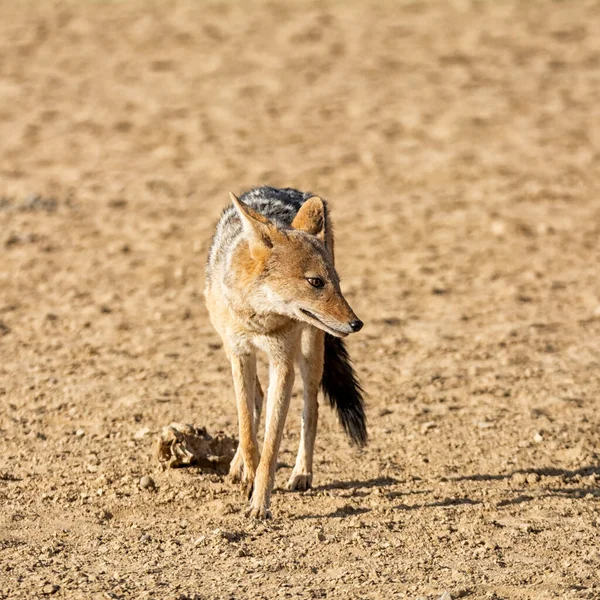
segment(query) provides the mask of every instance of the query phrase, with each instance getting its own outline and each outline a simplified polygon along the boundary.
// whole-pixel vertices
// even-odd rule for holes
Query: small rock
[[[319,530],[316,531],[316,539],[318,542],[322,542],[326,541],[326,537],[323,531],[319,529]]]
[[[439,600],[452,600],[452,598],[450,594],[446,591],[439,597]]]
[[[155,489],[155,482],[150,476],[146,475],[142,477],[141,477],[139,482],[139,486],[143,489]]]
[[[142,534],[139,539],[139,541],[143,543],[147,543],[151,541],[151,536],[147,534]]]
[[[200,536],[194,541],[194,545],[196,546],[200,546],[205,544],[206,537],[204,536]]]
[[[544,235],[550,232],[552,228],[545,223],[539,223],[537,226],[536,230],[538,234],[543,235]]]
[[[504,222],[500,221],[493,221],[490,227],[490,230],[493,235],[497,237],[501,237],[505,234],[506,230],[506,226]]]
[[[57,585],[52,584],[48,584],[44,586],[42,590],[43,594],[47,595],[51,595],[55,593],[59,590],[59,586]]]
[[[237,512],[235,506],[231,503],[225,502],[223,502],[218,505],[218,509],[217,510],[218,514],[223,516],[233,514]]]
[[[75,436],[78,438],[82,438],[85,434],[85,432],[83,429],[79,429],[75,432]]]
[[[540,481],[540,476],[536,473],[529,473],[526,478],[527,483],[532,484],[534,484]]]
[[[539,443],[541,443],[543,440],[544,439],[541,433],[539,432],[537,432],[533,437],[534,442]]]
[[[421,428],[421,432],[422,434],[426,434],[429,430],[437,427],[436,423],[432,421],[431,422],[427,422],[422,425]]]
[[[232,532],[221,530],[220,532],[220,536],[221,538],[226,540],[229,542],[235,542],[240,540],[242,536],[243,535],[237,532]]]
[[[437,283],[433,285],[431,289],[431,293],[435,295],[444,295],[448,293],[449,292],[449,288],[445,285],[442,283]]]
[[[150,429],[146,427],[139,430],[135,433],[133,437],[138,440],[144,438],[149,432],[150,434]]]
[[[113,518],[113,514],[111,512],[104,509],[101,509],[97,514],[97,519],[99,523],[105,523],[108,521]]]
[[[515,473],[512,478],[515,484],[520,485],[524,485],[527,481],[527,476],[523,473]]]

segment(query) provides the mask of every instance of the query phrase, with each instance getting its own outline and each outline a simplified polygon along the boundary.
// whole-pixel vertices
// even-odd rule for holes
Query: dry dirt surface
[[[345,598],[600,599],[600,195],[600,2],[596,1],[481,0],[348,2],[72,0],[0,2],[0,598],[139,599]],[[296,391],[283,441],[270,522],[246,520],[242,495],[221,476],[194,468],[160,470],[151,454],[160,429],[174,421],[235,435],[237,424],[229,368],[202,299],[204,261],[213,226],[229,195],[257,184],[299,187],[329,198],[336,224],[338,265],[347,298],[367,325],[347,341],[368,394],[370,445],[363,451],[350,448],[331,410],[322,405],[313,490],[298,494],[284,491],[298,445],[300,400]]]

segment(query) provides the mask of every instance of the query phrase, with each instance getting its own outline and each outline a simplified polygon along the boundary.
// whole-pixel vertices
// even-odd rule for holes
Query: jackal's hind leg
[[[299,355],[299,363],[303,384],[304,407],[302,415],[301,438],[295,466],[287,485],[287,489],[302,491],[309,489],[312,485],[313,458],[318,418],[318,392],[323,372],[324,348],[324,333],[312,327],[303,331],[301,339],[301,347]]]
[[[244,462],[240,444],[237,449],[237,450],[231,462],[228,476],[231,482],[236,484],[242,481],[244,470]],[[263,391],[259,380],[257,376],[254,399],[253,426],[255,436],[258,431],[263,403]]]

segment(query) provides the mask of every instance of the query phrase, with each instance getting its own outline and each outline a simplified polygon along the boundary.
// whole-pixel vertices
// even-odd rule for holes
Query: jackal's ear
[[[294,218],[291,224],[292,228],[303,231],[315,236],[322,241],[326,242],[326,233],[327,215],[325,202],[317,196],[314,196],[305,201]]]
[[[273,247],[273,238],[276,233],[276,229],[270,221],[266,217],[243,202],[230,192],[230,197],[241,219],[245,235],[249,242],[250,251],[253,256],[262,250]]]

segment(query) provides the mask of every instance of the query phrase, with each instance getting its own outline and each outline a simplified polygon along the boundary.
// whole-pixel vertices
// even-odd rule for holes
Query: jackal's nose
[[[357,319],[350,322],[349,325],[351,328],[353,332],[357,332],[361,330],[364,324],[361,320]]]

